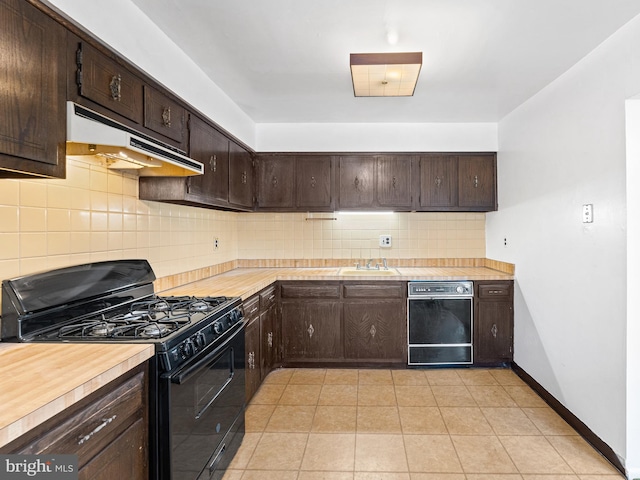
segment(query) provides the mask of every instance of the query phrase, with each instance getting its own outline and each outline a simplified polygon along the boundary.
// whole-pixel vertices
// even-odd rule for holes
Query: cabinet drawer
[[[260,303],[260,308],[263,312],[265,310],[276,302],[276,286],[271,286],[259,293]]]
[[[92,47],[85,43],[80,43],[76,57],[77,68],[76,79],[80,95],[101,105],[137,123],[142,123],[143,101],[143,84],[141,80],[113,60],[103,55]]]
[[[381,283],[371,284],[355,284],[345,283],[343,287],[344,295],[345,298],[401,298],[405,297],[406,287],[404,283],[392,284],[385,284]]]
[[[258,295],[254,295],[247,300],[245,300],[243,304],[244,314],[248,323],[259,316],[259,311],[260,307],[259,304],[260,298]]]
[[[511,284],[483,284],[477,286],[478,294],[478,298],[499,298],[508,299],[511,294]]]
[[[340,298],[340,285],[336,283],[336,284],[323,285],[309,284],[295,284],[293,285],[281,284],[281,298]]]
[[[166,137],[176,141],[182,146],[186,143],[185,138],[186,110],[165,95],[150,87],[145,85],[144,88],[144,126],[149,129]]]
[[[63,420],[38,438],[22,448],[16,453],[27,454],[52,453],[59,452],[78,455],[80,467],[97,453],[102,450],[119,435],[130,426],[136,412],[142,412],[144,405],[144,372],[140,372],[104,396]]]

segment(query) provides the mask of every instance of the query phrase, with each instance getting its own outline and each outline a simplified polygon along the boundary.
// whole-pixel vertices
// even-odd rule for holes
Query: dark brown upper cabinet
[[[235,142],[231,141],[229,153],[229,204],[234,208],[240,210],[252,210],[254,202],[254,173],[253,161],[250,153]]]
[[[144,126],[170,140],[176,141],[176,146],[186,151],[187,149],[187,130],[186,126],[187,118],[187,112],[185,108],[180,105],[170,97],[145,84],[144,89]]]
[[[0,57],[2,61],[2,79],[0,83],[0,109],[4,118],[0,123],[0,178],[31,176],[65,177],[66,105],[66,31],[64,27],[24,0],[0,0]]]
[[[398,210],[410,210],[412,206],[412,161],[411,157],[401,156],[376,156],[377,192],[377,204],[381,207],[389,207]]]
[[[94,103],[85,105],[95,108],[95,104],[116,113],[137,124],[143,124],[143,81],[122,65],[99,51],[84,41],[79,41],[77,37],[70,35],[70,47],[75,56],[74,75],[72,80],[76,87],[78,96]],[[100,113],[109,114],[103,111]],[[75,99],[72,94],[71,99]]]
[[[496,179],[496,155],[492,154],[424,155],[419,157],[418,164],[420,176],[418,211],[493,211],[497,209]]]
[[[374,209],[375,205],[375,189],[376,185],[375,180],[375,172],[376,162],[374,156],[345,156],[339,158],[338,203],[338,209]]]
[[[295,158],[286,156],[260,156],[257,161],[257,183],[258,181],[257,205],[258,209],[275,209],[282,208],[293,209],[295,166]]]
[[[319,212],[322,211],[331,211],[333,206],[333,160],[331,156],[298,156],[296,164],[296,206],[298,210]]]

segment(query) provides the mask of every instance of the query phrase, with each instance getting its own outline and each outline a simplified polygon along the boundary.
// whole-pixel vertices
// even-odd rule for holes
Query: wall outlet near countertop
[[[217,251],[219,248],[219,239],[218,237],[214,237],[213,245],[214,249],[214,251]]]
[[[391,239],[392,239],[391,235],[380,235],[379,238],[379,246],[383,248],[390,248],[391,246]]]

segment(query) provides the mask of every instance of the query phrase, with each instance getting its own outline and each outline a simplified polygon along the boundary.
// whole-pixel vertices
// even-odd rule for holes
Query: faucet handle
[[[360,270],[361,268],[359,262],[356,262],[354,263],[356,270]]]

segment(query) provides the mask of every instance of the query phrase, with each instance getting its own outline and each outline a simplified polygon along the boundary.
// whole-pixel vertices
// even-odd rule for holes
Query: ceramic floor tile
[[[326,374],[324,378],[324,384],[326,385],[330,384],[343,385],[358,385],[358,369],[327,369]]]
[[[441,415],[439,407],[398,407],[403,434],[447,434],[448,432]]]
[[[550,436],[547,439],[555,448],[576,474],[616,474],[617,470],[585,441],[582,437],[576,436]]]
[[[245,430],[248,432],[262,432],[265,428],[276,406],[277,405],[264,405],[251,403],[247,408],[245,412]]]
[[[242,476],[242,480],[297,480],[298,476],[298,470],[289,471],[267,470],[246,470]]]
[[[503,369],[493,369],[489,371],[490,373],[499,384],[505,386],[526,386],[525,382],[515,373],[511,370],[507,368]]]
[[[265,429],[266,432],[309,432],[311,429],[316,409],[316,406],[288,405],[277,405]]]
[[[463,471],[454,447],[448,435],[405,435],[404,439],[409,469],[412,472],[458,473]]]
[[[408,468],[403,438],[403,435],[383,434],[356,434],[356,441],[355,466],[355,471],[392,472],[407,472]]]
[[[360,433],[402,433],[398,411],[396,407],[375,406],[359,406],[357,409],[357,431]]]
[[[483,407],[481,409],[485,417],[497,435],[541,435],[541,433],[522,410],[519,408],[503,408]]]
[[[281,397],[287,385],[281,384],[263,384],[254,395],[251,400],[251,404],[277,404]]]
[[[500,440],[521,474],[570,474],[574,473],[566,462],[544,436],[500,436]]]
[[[464,385],[463,381],[458,374],[456,370],[448,369],[435,369],[433,370],[426,370],[425,373],[428,381],[430,385],[442,385],[446,386],[457,385]]]
[[[395,472],[391,473],[383,472],[355,472],[354,476],[354,480],[411,480],[410,474],[406,472]]]
[[[581,480],[623,480],[626,478],[620,474],[616,474],[618,475],[580,475],[577,477]]]
[[[302,460],[307,441],[308,434],[298,433],[264,433],[258,443],[247,468],[254,470],[298,470]]]
[[[318,402],[319,405],[336,405],[340,406],[357,405],[358,399],[358,385],[329,385],[325,384],[322,387]]]
[[[229,469],[245,469],[262,435],[261,433],[250,433],[246,432],[240,446],[229,465]]]
[[[358,405],[379,406],[396,406],[396,395],[393,385],[361,385],[358,386]]]
[[[393,380],[390,370],[362,370],[362,369],[358,371],[358,381],[360,385],[393,385]]]
[[[324,470],[347,471],[353,471],[354,467],[355,451],[355,433],[349,434],[319,434],[311,433],[307,441],[307,444],[302,463],[301,470]]]
[[[244,473],[244,470],[239,470],[227,469],[223,477],[223,480],[241,480],[242,477]]]
[[[479,406],[490,407],[515,407],[517,406],[516,402],[512,399],[504,388],[500,385],[492,386],[475,386],[471,385],[466,387]]]
[[[466,480],[523,480],[521,474],[466,474]],[[546,480],[554,480],[552,477]]]
[[[300,471],[299,475],[297,480],[353,480],[354,476],[353,472],[347,472],[325,471],[318,472],[306,471]]]
[[[410,478],[412,480],[465,480],[465,474],[433,473],[411,473]]]
[[[313,420],[312,432],[356,432],[357,408],[354,406],[318,406]]]
[[[434,396],[432,392],[431,387],[427,386],[400,385],[396,385],[395,388],[397,405],[402,406],[436,406],[437,404]]]
[[[440,407],[442,417],[450,435],[493,435],[493,430],[485,418],[479,407]]]
[[[289,381],[289,384],[305,385],[316,384],[323,384],[326,373],[326,369],[295,369]]]
[[[564,474],[540,475],[536,474],[526,474],[522,476],[523,480],[581,480],[577,475],[569,474],[564,475]]]
[[[278,403],[281,405],[317,405],[322,385],[294,385],[290,384],[286,386]]]
[[[453,436],[452,434],[451,438],[462,466],[465,473],[518,473],[517,469],[497,437],[493,436]]]
[[[567,423],[554,411],[548,407],[543,408],[522,408],[523,411],[527,416],[541,432],[543,434],[548,436],[555,435],[578,435],[576,431]]]
[[[453,407],[454,406],[477,406],[477,403],[471,395],[466,386],[442,386],[438,385],[436,386],[432,386],[431,389],[436,400],[437,405],[442,407],[447,406]]]
[[[262,383],[271,384],[287,384],[295,371],[292,369],[284,369],[283,368],[274,370],[267,375]]]
[[[504,386],[504,388],[513,399],[519,407],[523,408],[534,407],[546,407],[548,406],[529,386]]]
[[[396,386],[401,385],[429,385],[426,375],[424,371],[420,370],[391,370],[393,381]]]
[[[462,369],[457,372],[465,385],[482,385],[486,386],[491,385],[498,385],[497,381],[490,372],[489,370],[475,369]]]

